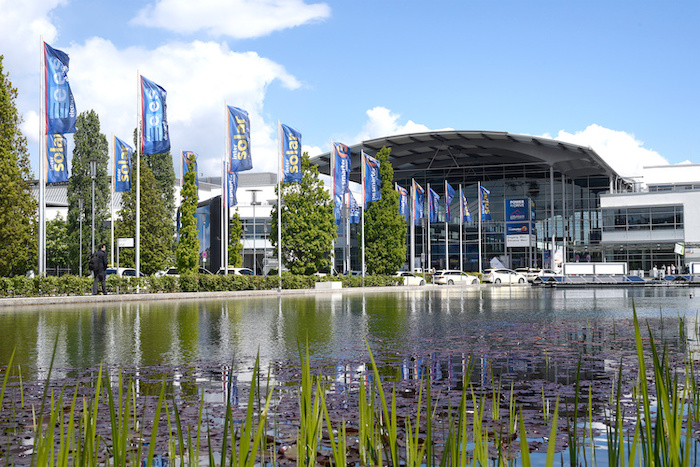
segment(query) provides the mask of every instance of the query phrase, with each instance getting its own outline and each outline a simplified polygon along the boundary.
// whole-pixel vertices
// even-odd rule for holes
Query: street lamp
[[[257,203],[256,196],[257,192],[262,191],[259,189],[249,189],[245,191],[252,193],[252,199],[251,204],[253,207],[253,268],[252,268],[255,275],[257,275],[256,247],[256,216],[255,207]]]
[[[91,252],[95,252],[95,183],[97,168],[97,159],[93,158],[89,159],[90,165],[90,171],[92,182],[92,233]]]

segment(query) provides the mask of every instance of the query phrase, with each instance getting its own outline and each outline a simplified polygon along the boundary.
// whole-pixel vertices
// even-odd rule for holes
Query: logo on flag
[[[364,194],[365,198],[364,202],[366,207],[367,203],[381,200],[381,187],[380,164],[378,160],[368,155],[363,152],[365,169],[364,190]]]
[[[349,218],[349,223],[356,224],[360,223],[361,208],[356,201],[352,193],[353,192],[348,191],[349,203],[349,209],[350,213]]]
[[[409,221],[409,215],[410,217],[408,202],[409,204],[409,195],[408,190],[402,187],[397,184],[396,188],[399,195],[399,213],[404,216],[407,222]]]
[[[461,198],[461,204],[462,218],[461,222],[472,222],[472,220],[466,196],[465,196],[462,191]]]
[[[446,186],[445,192],[446,204],[445,202],[446,221],[449,222],[451,218],[451,214],[450,205],[453,200],[455,195],[455,191],[449,183],[445,182],[445,188]]]
[[[227,197],[228,207],[232,207],[237,205],[237,203],[238,172],[232,172],[230,171],[226,173],[227,179]]]
[[[75,132],[76,110],[74,99],[67,77],[69,61],[67,54],[44,43],[45,83],[45,108],[46,128],[47,134],[62,134]]]
[[[230,106],[228,106],[229,134],[230,160],[230,171],[236,172],[249,170],[253,168],[250,150],[250,122],[248,114],[245,110]]]
[[[130,191],[132,187],[132,161],[133,149],[119,138],[115,137],[114,143],[115,167],[115,192],[121,192]]]
[[[335,196],[334,194],[334,209],[335,223],[340,226],[342,219],[342,196],[336,194]]]
[[[68,181],[66,138],[60,134],[51,134],[46,136],[47,152],[47,158],[48,162],[47,167],[47,183],[55,183]]]
[[[481,217],[482,220],[491,220],[489,197],[490,191],[481,185],[480,195]]]
[[[424,218],[424,197],[425,193],[422,187],[418,184],[413,181],[415,194],[413,202],[414,222],[415,225],[419,225],[419,219]]]
[[[342,143],[333,143],[334,171],[334,191],[336,196],[341,196],[349,190],[349,182],[350,164],[351,160],[350,155],[350,148]]]
[[[299,183],[302,181],[301,140],[301,133],[287,125],[281,124],[280,128],[282,135],[281,141],[282,145],[283,182],[287,183]]]
[[[440,197],[431,187],[429,190],[429,222],[438,222],[438,205]]]
[[[155,83],[141,76],[142,110],[141,108],[142,126],[141,146],[143,154],[158,154],[170,151],[170,143],[168,129],[166,106],[166,100],[167,92],[161,87]]]

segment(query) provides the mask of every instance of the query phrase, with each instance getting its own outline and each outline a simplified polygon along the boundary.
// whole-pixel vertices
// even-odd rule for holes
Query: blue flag
[[[67,157],[67,149],[66,138],[60,134],[51,134],[46,136],[47,152],[47,175],[46,179],[47,183],[68,182]]]
[[[364,197],[365,195],[364,204],[366,210],[367,203],[381,200],[381,187],[380,162],[376,159],[368,155],[363,152],[364,168]]]
[[[396,186],[399,196],[399,213],[404,216],[404,217],[408,223],[410,214],[409,209],[409,193],[407,192],[409,191],[397,184]]]
[[[114,144],[115,166],[115,191],[120,192],[131,191],[132,185],[132,163],[133,149],[119,138],[115,137]]]
[[[300,183],[302,180],[302,158],[301,133],[287,125],[281,124],[280,129],[282,134],[281,141],[282,146],[281,150],[282,154],[283,180],[286,183]]]
[[[237,203],[238,172],[232,172],[228,171],[227,174],[227,197],[228,207],[232,207],[237,205]]]
[[[74,133],[77,114],[73,95],[67,77],[69,58],[67,54],[44,43],[45,83],[44,95],[46,127],[47,134],[59,134]]]
[[[334,211],[335,221],[336,225],[340,225],[342,221],[342,196],[340,196],[336,194],[335,196],[334,194]]]
[[[421,186],[413,181],[415,194],[413,202],[414,222],[415,225],[419,225],[419,219],[424,218],[424,196],[425,192]]]
[[[333,148],[332,148],[334,160],[334,188],[335,194],[341,196],[349,190],[349,182],[350,164],[351,160],[350,155],[350,148],[342,143],[333,143]]]
[[[361,208],[356,201],[352,193],[353,192],[348,191],[349,199],[349,209],[350,213],[349,218],[349,223],[356,224],[360,223]]]
[[[230,155],[230,171],[237,172],[249,170],[253,168],[250,150],[250,122],[248,114],[245,110],[230,106],[228,106],[229,141]]]
[[[197,156],[195,152],[189,151],[182,151],[183,183],[184,185],[184,177],[186,173],[190,170],[190,163],[191,165],[191,170],[194,170],[195,176],[195,186],[199,187],[198,179],[197,164]]]
[[[461,194],[461,221],[462,223],[467,222],[472,222],[472,218],[470,213],[468,204],[467,199],[463,192]]]
[[[141,86],[142,102],[141,117],[142,125],[141,146],[143,154],[158,154],[170,151],[170,143],[167,119],[166,104],[166,100],[167,92],[161,87],[155,83],[141,76]]]
[[[481,220],[491,220],[490,208],[489,197],[490,191],[481,185],[480,200]]]
[[[450,205],[453,200],[455,195],[455,191],[449,183],[445,182],[445,187],[446,211],[445,209],[446,215],[446,220],[448,223],[451,219],[451,214]]]
[[[429,222],[438,222],[438,207],[440,196],[431,188],[429,188]]]

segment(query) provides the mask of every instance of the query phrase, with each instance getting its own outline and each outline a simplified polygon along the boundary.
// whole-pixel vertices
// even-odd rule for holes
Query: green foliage
[[[229,241],[228,252],[229,260],[228,265],[234,267],[242,267],[243,261],[243,246],[242,242],[243,228],[239,212],[236,210],[231,217],[229,232]]]
[[[71,163],[71,174],[67,190],[68,206],[67,228],[69,241],[71,266],[74,271],[78,270],[80,246],[80,222],[82,218],[82,232],[83,274],[88,274],[88,259],[92,251],[92,192],[91,160],[96,160],[96,169],[94,185],[95,212],[94,216],[95,236],[95,249],[102,243],[109,244],[110,232],[106,224],[109,215],[108,206],[110,191],[108,174],[109,168],[108,142],[104,134],[100,133],[100,123],[98,115],[93,109],[79,114],[76,120],[76,131],[74,135],[74,148]],[[84,209],[80,210],[80,201],[82,197]]]
[[[195,292],[199,291],[199,274],[196,272],[188,272],[180,274],[179,281],[180,288],[182,292]]]
[[[198,201],[198,195],[195,180],[196,173],[191,162],[185,177],[184,184],[181,191],[180,220],[179,238],[176,250],[176,264],[181,274],[191,273],[197,270],[199,262],[199,251],[200,247],[197,228],[196,213]]]
[[[282,195],[283,205],[281,213],[282,231],[282,255],[284,263],[292,274],[311,274],[318,271],[327,271],[332,267],[330,253],[337,234],[331,197],[319,177],[318,167],[310,165],[308,153],[304,153],[302,159],[302,182],[298,184],[290,183],[282,184]],[[275,247],[274,254],[277,255],[278,227],[278,206],[274,206],[271,213],[271,229],[270,240]]]
[[[68,243],[68,236],[67,223],[59,213],[57,217],[47,222],[46,227],[46,258],[47,266],[52,267],[68,265],[71,261],[71,257]]]
[[[170,221],[171,217],[160,194],[160,189],[151,171],[147,165],[141,165],[140,171],[140,268],[143,273],[152,274],[166,267],[172,258],[173,252],[174,227]],[[132,191],[122,193],[122,208],[119,213],[119,218],[116,223],[116,237],[135,238],[136,224],[136,213],[135,206],[136,184],[132,184]],[[135,267],[135,248],[120,249],[120,267]]]
[[[382,200],[370,203],[366,211],[365,226],[365,260],[368,274],[392,274],[399,270],[406,260],[406,235],[407,229],[405,219],[399,212],[399,197],[393,183],[393,168],[388,159],[391,150],[383,147],[376,156],[380,163],[381,187]]]
[[[17,90],[13,87],[8,75],[3,72],[2,58],[0,54],[0,240],[0,275],[5,276],[21,275],[34,268],[37,263],[38,236],[37,203],[33,197],[29,182],[32,176],[26,140],[20,129],[22,119],[15,105]]]

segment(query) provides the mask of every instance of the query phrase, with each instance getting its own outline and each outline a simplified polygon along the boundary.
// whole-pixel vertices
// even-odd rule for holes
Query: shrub
[[[180,291],[185,292],[195,292],[199,291],[199,273],[185,273],[181,274],[178,280]]]

